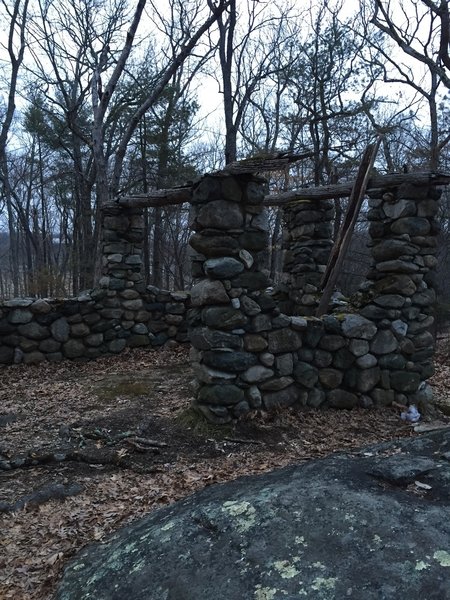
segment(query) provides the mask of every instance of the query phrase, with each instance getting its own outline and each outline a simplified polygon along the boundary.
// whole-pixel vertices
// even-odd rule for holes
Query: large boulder
[[[381,444],[350,455],[340,454],[305,464],[210,487],[169,507],[158,510],[117,532],[103,543],[86,547],[67,566],[56,596],[58,600],[106,599],[187,600],[281,600],[299,598],[337,600],[348,598],[371,600],[396,600],[400,598],[438,600],[448,598],[450,575],[450,433],[448,429],[411,439]]]

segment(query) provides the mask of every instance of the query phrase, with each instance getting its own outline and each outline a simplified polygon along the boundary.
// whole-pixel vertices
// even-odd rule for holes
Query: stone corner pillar
[[[332,220],[334,216],[334,208],[332,200],[318,200],[301,199],[291,202],[283,208],[285,225],[283,239],[283,247],[285,251],[283,274],[283,283],[286,288],[290,303],[291,314],[310,316],[315,314],[320,300],[319,291],[322,278],[325,271],[333,244],[332,235]]]
[[[261,405],[261,394],[249,382],[242,379],[242,375],[258,363],[257,349],[261,350],[268,346],[266,340],[258,333],[270,328],[270,319],[263,314],[263,307],[272,301],[264,292],[269,283],[264,267],[268,236],[268,223],[263,203],[266,187],[264,180],[247,175],[209,175],[203,177],[194,187],[191,210],[191,226],[194,232],[189,242],[194,251],[192,258],[193,275],[196,282],[191,292],[191,308],[189,318],[189,335],[192,346],[191,356],[197,384],[197,390],[194,407],[212,422],[225,423]]]

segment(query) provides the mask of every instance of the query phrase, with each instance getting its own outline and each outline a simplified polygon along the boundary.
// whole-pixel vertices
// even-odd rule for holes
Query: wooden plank
[[[381,136],[378,136],[376,142],[367,147],[363,156],[349,201],[345,217],[338,236],[333,247],[327,267],[321,283],[322,294],[316,314],[318,317],[324,314],[327,310],[338,277],[341,271],[343,262],[348,249],[356,222],[363,202],[370,176],[381,141]]]
[[[305,200],[322,200],[350,196],[355,183],[354,180],[333,185],[299,189],[275,195],[267,195],[264,199],[264,206],[282,206],[292,201]],[[192,186],[188,185],[183,187],[161,190],[152,190],[146,194],[125,196],[121,196],[116,199],[117,204],[130,207],[157,207],[180,204],[191,201],[192,195]],[[428,185],[448,185],[450,181],[450,174],[429,172],[406,174],[391,174],[380,176],[375,176],[369,179],[367,190],[379,188],[385,189],[394,188],[405,183],[419,186]]]

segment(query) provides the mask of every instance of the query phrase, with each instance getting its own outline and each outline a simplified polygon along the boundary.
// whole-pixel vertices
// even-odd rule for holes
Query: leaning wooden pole
[[[349,246],[354,228],[361,208],[372,170],[381,141],[381,136],[378,136],[376,142],[368,146],[364,153],[350,197],[346,214],[341,229],[333,247],[328,264],[321,283],[322,295],[317,309],[316,316],[321,316],[326,312],[338,277],[341,271],[343,262]]]

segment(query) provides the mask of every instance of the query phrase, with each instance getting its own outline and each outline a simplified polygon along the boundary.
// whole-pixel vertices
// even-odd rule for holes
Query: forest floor
[[[321,457],[336,451],[351,452],[359,447],[399,437],[417,435],[413,428],[400,421],[398,410],[392,408],[341,410],[286,409],[244,418],[231,426],[219,428],[206,424],[189,408],[191,376],[186,349],[159,351],[134,351],[88,363],[67,362],[34,366],[10,366],[0,371],[0,599],[39,600],[51,598],[66,562],[84,545],[101,540],[105,535],[154,509],[173,502],[208,485]],[[450,358],[441,351],[433,384],[437,400],[450,403]],[[424,417],[422,427],[448,426],[450,420],[434,408]]]

